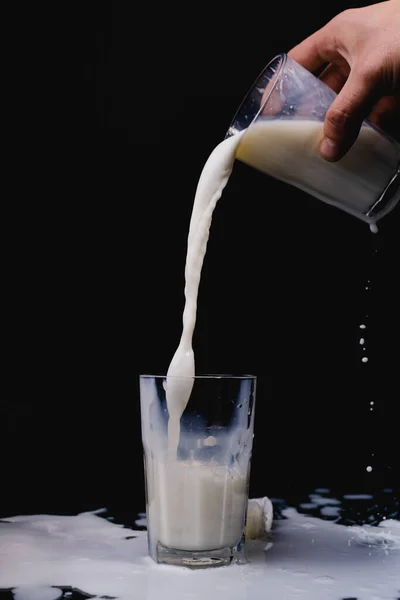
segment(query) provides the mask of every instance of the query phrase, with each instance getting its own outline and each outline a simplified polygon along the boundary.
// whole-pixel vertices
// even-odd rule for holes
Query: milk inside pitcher
[[[242,102],[226,134],[229,137],[245,130],[235,158],[267,174],[292,185],[327,203],[335,206],[373,225],[382,217],[393,209],[400,198],[400,145],[388,135],[368,121],[364,121],[357,139],[353,146],[343,158],[336,162],[329,162],[320,155],[319,149],[323,136],[323,124],[326,113],[336,96],[335,92],[311,73],[283,53],[274,58],[264,69]]]

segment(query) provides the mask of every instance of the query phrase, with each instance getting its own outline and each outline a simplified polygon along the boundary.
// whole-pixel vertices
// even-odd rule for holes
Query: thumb
[[[358,136],[363,120],[367,117],[375,103],[376,97],[376,88],[373,78],[364,76],[351,71],[349,76],[345,84],[327,112],[324,123],[324,138],[321,144],[320,151],[323,157],[330,161],[336,161],[343,157],[354,143]]]

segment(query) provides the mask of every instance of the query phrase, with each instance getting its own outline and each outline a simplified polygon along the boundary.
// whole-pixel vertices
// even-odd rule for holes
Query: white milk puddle
[[[377,526],[346,526],[331,521],[332,517],[347,506],[372,500],[363,495],[348,495],[341,501],[314,493],[308,502],[329,520],[299,513],[295,508],[279,508],[279,500],[272,532],[266,539],[247,542],[248,564],[198,571],[155,564],[147,555],[147,535],[145,530],[134,531],[94,513],[85,513],[75,516],[57,516],[43,515],[8,517],[6,522],[0,522],[0,589],[7,590],[7,598],[18,600],[75,600],[87,598],[129,600],[255,600],[329,600],[333,599],[394,600],[400,597],[400,521],[388,518]],[[145,515],[141,512],[136,523],[139,528],[145,526]]]

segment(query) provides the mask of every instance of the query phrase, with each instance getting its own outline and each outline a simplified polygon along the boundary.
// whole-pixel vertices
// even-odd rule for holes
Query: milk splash
[[[193,600],[202,600],[206,597],[222,600],[263,600],[267,598],[293,600],[336,600],[340,598],[360,598],[364,600],[398,598],[400,579],[400,522],[389,518],[376,527],[365,525],[344,526],[330,521],[329,514],[324,520],[303,514],[276,501],[272,534],[247,542],[247,564],[194,572],[184,568],[156,565],[147,555],[147,536],[143,526],[134,531],[107,519],[107,513],[83,513],[76,516],[60,516],[42,515],[9,517],[0,524],[0,589],[13,589],[13,600],[55,600],[60,597],[66,600],[74,589],[86,594],[78,597],[111,598],[118,600],[184,600],[189,597]],[[309,496],[320,502],[319,509],[340,508],[340,504],[328,504],[335,498],[324,498],[316,493]],[[346,502],[368,501],[356,497]],[[144,524],[143,515],[138,523]]]

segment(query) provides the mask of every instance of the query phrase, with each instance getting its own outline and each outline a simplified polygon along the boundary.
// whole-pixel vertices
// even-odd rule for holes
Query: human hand
[[[291,50],[288,55],[310,71],[315,72],[325,67],[319,78],[339,94],[327,112],[324,124],[324,137],[320,149],[322,156],[331,161],[339,160],[350,148],[356,140],[363,120],[368,117],[371,121],[383,128],[390,128],[391,122],[400,125],[400,0],[388,0],[367,7],[347,10],[339,14],[324,26]]]

